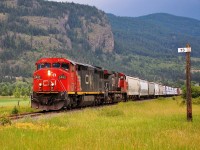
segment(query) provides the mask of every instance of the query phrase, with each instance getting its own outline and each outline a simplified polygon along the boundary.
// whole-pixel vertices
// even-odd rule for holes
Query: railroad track
[[[12,120],[16,120],[28,117],[32,118],[37,117],[43,115],[51,114],[55,114],[63,112],[68,112],[77,111],[87,108],[100,108],[105,106],[109,106],[117,104],[118,103],[109,103],[107,104],[95,106],[91,106],[78,108],[68,109],[54,111],[50,111],[42,112],[44,111],[38,112],[28,113],[24,113],[15,115],[11,115],[7,117],[12,121]],[[153,99],[141,99],[139,100],[135,100],[133,101],[139,102],[149,100],[155,100]]]
[[[31,117],[31,118],[43,115],[45,113],[39,112],[36,112],[32,113],[24,113],[15,115],[11,115],[7,117],[11,120],[23,119],[21,118]]]
[[[45,111],[47,112],[42,111],[38,112],[26,113],[19,114],[7,116],[8,119],[12,121],[12,120],[16,120],[29,117],[32,118],[44,115],[53,114],[61,113],[62,112],[66,112],[66,110],[60,110],[56,111]]]
[[[32,118],[44,115],[52,114],[56,114],[64,112],[67,112],[78,111],[89,107],[83,107],[81,108],[66,109],[62,110],[50,111],[42,112],[44,111],[38,112],[28,113],[24,113],[20,114],[12,115],[7,116],[8,119],[12,121],[15,120],[21,119],[29,117]],[[104,105],[96,106],[97,107],[101,107],[109,105],[114,105],[112,104],[108,104]],[[96,107],[92,107],[90,108],[94,108]]]

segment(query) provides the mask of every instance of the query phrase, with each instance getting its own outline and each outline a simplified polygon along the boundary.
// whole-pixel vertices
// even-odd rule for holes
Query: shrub
[[[200,87],[198,86],[192,86],[191,88],[191,92],[192,98],[195,98],[200,97]],[[182,97],[185,98],[186,98],[186,88],[185,86],[182,90],[183,92]]]
[[[193,99],[193,103],[198,104],[200,104],[200,87],[198,86],[192,86],[191,89],[191,95],[194,100]],[[186,99],[186,87],[185,87],[182,89],[183,93],[182,95],[183,99]]]
[[[192,88],[192,98],[195,98],[200,97],[200,87],[194,86]]]
[[[4,125],[3,126],[8,124],[11,125],[11,121],[7,116],[6,114],[2,114],[0,117],[0,125]]]
[[[11,115],[12,114],[18,114],[19,111],[18,110],[16,106],[12,109]]]
[[[184,87],[186,86],[182,87],[182,98],[185,99],[186,97],[186,87]]]

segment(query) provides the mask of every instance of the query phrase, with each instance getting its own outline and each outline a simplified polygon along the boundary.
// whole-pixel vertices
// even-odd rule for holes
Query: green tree
[[[18,87],[16,87],[14,91],[14,97],[16,98],[20,98],[21,94],[20,88]]]
[[[8,85],[5,84],[2,88],[2,92],[1,95],[4,96],[8,96],[9,94],[9,90]]]

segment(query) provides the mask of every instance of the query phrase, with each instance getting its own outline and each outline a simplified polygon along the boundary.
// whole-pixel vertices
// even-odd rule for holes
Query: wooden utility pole
[[[190,56],[190,52],[186,52],[186,89],[187,93],[186,91],[187,105],[187,119],[188,121],[192,121],[192,106],[191,91],[191,70],[190,72],[191,68],[191,63]],[[188,45],[187,43],[186,48],[191,48],[189,44]]]
[[[191,62],[190,58],[191,48],[189,43],[188,45],[187,43],[186,48],[178,48],[178,52],[180,53],[185,52],[186,54],[186,91],[187,107],[187,119],[188,121],[192,121],[192,106],[191,91],[191,70],[190,72],[191,68]]]

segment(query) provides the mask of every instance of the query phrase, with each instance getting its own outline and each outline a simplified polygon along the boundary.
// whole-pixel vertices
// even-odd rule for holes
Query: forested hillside
[[[84,6],[72,3],[64,3],[50,2],[42,0],[2,0],[0,3],[0,74],[1,78],[7,76],[7,79],[12,76],[17,77],[15,76],[31,77],[34,69],[34,62],[41,57],[51,57],[55,56],[72,58],[89,63],[88,59],[90,54],[84,54],[89,52],[94,53],[97,51],[103,53],[112,52],[114,48],[114,41],[112,32],[105,13],[99,10],[94,7]]]
[[[143,55],[149,56],[157,58],[162,57],[166,57],[174,55],[177,56],[177,48],[185,45],[189,41],[193,48],[192,56],[200,57],[199,43],[200,39],[200,21],[183,17],[179,17],[167,14],[153,14],[151,15],[136,18],[122,17],[117,17],[113,15],[108,15],[112,25],[112,29],[115,35],[115,41],[120,42],[119,46],[126,46],[126,50],[121,52],[120,47],[118,52],[121,53],[132,52],[136,54],[140,54],[143,53]],[[168,52],[167,54],[164,52]]]
[[[126,65],[133,69],[136,75],[143,76],[152,80],[168,83],[171,81],[175,81],[181,83],[183,83],[184,78],[185,56],[184,54],[177,54],[177,47],[183,47],[189,42],[192,47],[192,56],[197,58],[192,58],[192,69],[199,69],[200,58],[200,21],[192,19],[165,14],[159,13],[161,14],[154,14],[141,17],[132,18],[130,17],[118,17],[108,13],[109,20],[111,24],[114,35],[115,41],[115,52],[120,55]],[[200,77],[198,72],[193,75],[193,80],[200,82]],[[130,73],[133,72],[130,68]]]
[[[126,17],[118,17],[110,14],[106,14],[102,11],[90,6],[71,3],[64,3],[52,2],[41,0],[0,0],[0,82],[15,82],[16,77],[21,76],[27,78],[31,77],[34,70],[34,65],[37,60],[42,57],[64,57],[84,63],[88,63],[97,66],[101,66],[107,69],[123,72],[130,75],[139,77],[150,81],[161,82],[168,85],[180,85],[184,83],[184,63],[185,59],[183,54],[177,54],[177,48],[184,46],[188,42],[192,45],[193,69],[200,69],[199,65],[200,61],[200,21],[192,19],[179,17],[166,14],[154,14],[146,16],[134,18]],[[199,73],[193,74],[193,80],[200,82]]]

